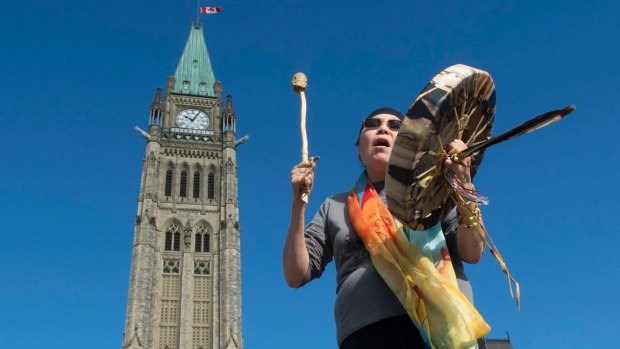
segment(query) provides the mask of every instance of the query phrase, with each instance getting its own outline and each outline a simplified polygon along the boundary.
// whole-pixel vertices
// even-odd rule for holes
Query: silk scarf
[[[476,348],[477,338],[483,337],[491,329],[467,298],[458,288],[455,274],[440,224],[425,231],[417,231],[409,229],[395,220],[383,203],[373,186],[367,179],[366,174],[362,173],[348,197],[348,211],[354,229],[365,245],[370,255],[374,267],[397,297],[419,330],[428,348],[437,349],[453,349]]]

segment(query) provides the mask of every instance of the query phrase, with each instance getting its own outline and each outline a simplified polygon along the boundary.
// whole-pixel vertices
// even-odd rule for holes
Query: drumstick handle
[[[306,99],[304,91],[300,91],[299,95],[300,95],[301,104],[300,123],[301,137],[302,141],[301,158],[302,162],[308,161],[308,145],[306,129]],[[307,193],[305,197],[307,198]]]
[[[299,95],[300,95],[301,104],[300,123],[301,137],[302,141],[301,158],[302,162],[308,161],[308,145],[306,127],[306,109],[307,109],[305,93],[304,91],[300,91]],[[309,191],[307,188],[301,192],[301,199],[304,203],[308,203],[309,197]]]

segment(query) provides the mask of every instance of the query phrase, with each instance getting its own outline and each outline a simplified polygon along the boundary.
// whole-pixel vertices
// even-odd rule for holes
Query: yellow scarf
[[[431,259],[414,244],[410,243],[405,234],[405,227],[395,220],[383,203],[363,172],[348,198],[348,211],[354,229],[363,241],[371,257],[374,267],[397,297],[421,333],[428,347],[435,349],[453,349],[476,348],[476,338],[481,338],[491,330],[489,326],[470,302],[459,290],[449,254],[443,252],[443,259],[438,270]],[[417,234],[423,232],[409,230],[409,234]]]

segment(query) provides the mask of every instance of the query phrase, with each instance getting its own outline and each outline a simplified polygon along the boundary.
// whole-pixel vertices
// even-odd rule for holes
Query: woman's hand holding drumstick
[[[308,203],[308,197],[312,188],[314,177],[315,164],[319,157],[308,158],[308,144],[306,130],[306,104],[305,91],[307,88],[307,78],[304,73],[298,72],[293,76],[292,83],[293,90],[300,95],[301,103],[300,125],[302,142],[301,159],[302,160],[300,164],[294,167],[291,173],[291,180],[294,191],[298,191],[301,195],[301,199],[304,203]]]

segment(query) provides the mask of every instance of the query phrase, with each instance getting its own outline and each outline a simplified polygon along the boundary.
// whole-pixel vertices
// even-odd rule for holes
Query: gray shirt
[[[334,313],[337,333],[337,340],[339,345],[352,333],[365,326],[390,317],[406,314],[405,310],[396,297],[377,272],[362,241],[352,227],[346,205],[348,193],[340,193],[326,199],[310,223],[305,226],[305,241],[309,256],[309,266],[304,283],[321,276],[327,264],[334,258],[337,275],[336,297]],[[463,265],[456,248],[457,217],[455,208],[447,216],[441,224],[451,257],[460,290],[471,300],[473,296],[469,282],[464,272]],[[385,204],[385,195],[383,189],[380,195]]]

